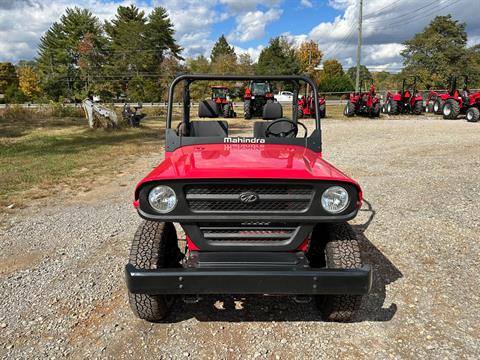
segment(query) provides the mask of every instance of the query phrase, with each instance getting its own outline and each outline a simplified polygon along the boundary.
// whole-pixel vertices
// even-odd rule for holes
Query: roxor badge
[[[244,192],[239,195],[239,199],[241,202],[249,204],[257,202],[259,199],[259,197],[256,193],[252,192]]]

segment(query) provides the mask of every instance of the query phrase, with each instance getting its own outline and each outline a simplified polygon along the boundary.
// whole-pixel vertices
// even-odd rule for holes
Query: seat
[[[201,118],[216,118],[219,116],[218,105],[211,99],[207,100],[203,100],[199,103],[198,112],[198,116]]]
[[[278,119],[283,117],[283,110],[281,104],[277,102],[268,102],[264,105],[263,110],[262,118],[265,120],[273,120]]]
[[[228,137],[228,123],[225,121],[215,121],[190,121],[190,136],[195,137]]]
[[[254,130],[253,130],[255,139],[256,138],[265,138],[265,132],[267,128],[274,121],[256,121],[254,124]],[[270,128],[270,131],[272,131],[276,133],[284,131],[288,131],[292,129],[292,125],[286,122],[280,122]]]

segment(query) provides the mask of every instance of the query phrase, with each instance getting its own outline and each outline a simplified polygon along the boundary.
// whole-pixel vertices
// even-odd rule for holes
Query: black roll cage
[[[191,137],[178,135],[172,127],[173,108],[175,87],[181,82],[183,82],[183,116],[182,123],[188,126],[190,122],[190,109],[191,105],[190,92],[190,85],[195,81],[281,81],[285,82],[288,81],[292,83],[294,91],[292,102],[293,109],[297,108],[297,100],[300,88],[300,82],[304,82],[310,85],[313,91],[315,114],[315,130],[306,138],[265,138],[263,143],[289,144],[304,146],[316,152],[321,152],[321,129],[318,100],[319,99],[317,86],[311,78],[303,75],[223,75],[201,74],[184,74],[175,78],[172,82],[169,88],[166,122],[166,152],[173,151],[182,146],[198,144],[210,144],[219,143],[219,137]],[[296,111],[292,111],[292,121],[296,123],[298,119]],[[247,143],[249,143],[248,139],[255,139],[245,137]]]

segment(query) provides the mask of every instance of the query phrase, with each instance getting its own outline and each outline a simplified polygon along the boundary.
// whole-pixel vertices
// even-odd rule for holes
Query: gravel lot
[[[93,191],[41,201],[30,207],[4,216],[3,220],[7,225],[0,229],[0,358],[72,358],[267,358],[272,359],[305,358],[455,358],[480,359],[480,265],[478,208],[480,204],[480,124],[423,117],[405,120],[325,120],[323,126],[324,156],[362,184],[366,201],[359,217],[352,222],[361,240],[366,262],[373,266],[375,273],[373,290],[364,303],[361,317],[353,324],[323,323],[313,303],[297,305],[287,297],[208,297],[198,304],[180,304],[164,324],[151,324],[134,318],[127,304],[123,267],[127,260],[131,238],[140,220],[130,203],[135,182],[162,158],[162,149],[109,179],[98,179]]]

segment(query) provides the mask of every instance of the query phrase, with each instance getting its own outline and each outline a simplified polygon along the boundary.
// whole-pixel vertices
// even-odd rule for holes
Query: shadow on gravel
[[[291,297],[283,296],[259,296],[253,295],[237,296],[213,295],[211,296],[203,296],[200,302],[191,304],[180,301],[169,316],[164,322],[173,323],[195,318],[200,321],[253,322],[274,321],[278,322],[297,321],[307,322],[316,321],[322,321],[321,315],[315,304],[314,300],[308,303],[296,303]],[[368,219],[364,224],[352,226],[357,234],[361,249],[364,255],[364,262],[370,265],[375,273],[371,292],[364,300],[359,316],[354,322],[371,321],[388,321],[392,319],[398,309],[395,303],[386,308],[383,307],[386,294],[386,285],[390,284],[403,276],[401,272],[371,243],[365,235],[365,231],[374,219],[375,211],[369,202],[365,200],[363,201],[368,206],[360,211],[369,213]]]
[[[352,226],[357,234],[363,257],[363,261],[371,266],[373,271],[373,283],[371,291],[362,304],[362,310],[357,321],[388,321],[392,319],[397,310],[397,306],[394,302],[386,308],[383,307],[386,296],[386,286],[403,277],[403,275],[400,271],[365,235],[367,229],[374,219],[376,212],[368,200],[363,199],[365,206],[359,211],[368,213],[368,219],[364,224]]]

